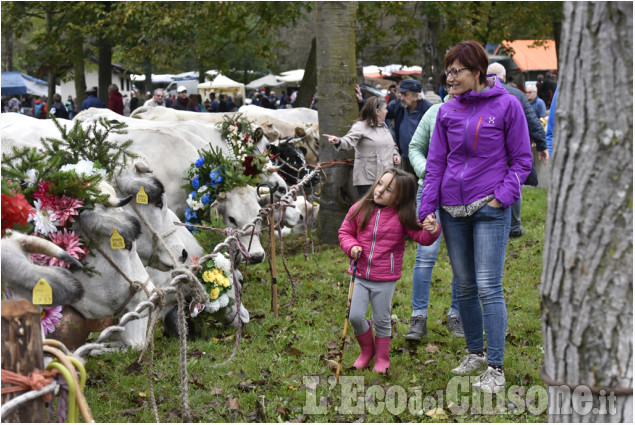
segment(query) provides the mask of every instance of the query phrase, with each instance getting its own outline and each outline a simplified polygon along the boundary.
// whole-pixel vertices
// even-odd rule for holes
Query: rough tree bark
[[[552,178],[548,202],[541,293],[543,307],[542,318],[545,358],[543,378],[562,384],[629,389],[630,394],[616,396],[612,413],[608,392],[604,393],[604,410],[602,404],[602,394],[593,394],[593,403],[587,414],[576,408],[584,405],[582,393],[577,395],[565,386],[549,386],[549,417],[549,422],[634,422],[632,409],[633,355],[632,205],[633,185],[633,60],[632,3],[597,2],[566,2],[565,6],[560,49],[560,85],[556,114]],[[562,396],[568,405],[558,409],[552,402]]]
[[[319,127],[321,133],[344,136],[359,114],[355,88],[357,82],[355,52],[355,20],[358,2],[317,2],[317,54],[319,113]],[[322,243],[338,243],[337,231],[354,199],[350,182],[352,174],[352,167],[345,165],[335,165],[324,169],[326,181],[322,186],[318,224],[318,237]],[[320,144],[319,158],[322,163],[340,160],[354,157],[353,151],[343,152],[336,152],[330,144],[323,140]]]

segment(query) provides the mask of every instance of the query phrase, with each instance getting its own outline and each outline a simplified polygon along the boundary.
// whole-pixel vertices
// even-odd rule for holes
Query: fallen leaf
[[[426,415],[435,419],[442,420],[447,419],[447,414],[443,409],[436,407],[438,408],[431,409],[430,411],[426,412]]]
[[[242,381],[238,384],[238,388],[242,391],[246,392],[253,391],[257,387],[249,382]]]
[[[431,360],[428,360],[423,363],[424,365],[428,365],[436,362],[437,361],[433,359],[429,359]]]
[[[200,388],[205,389],[205,387],[203,383],[196,377],[192,374],[190,374],[190,379],[189,381],[195,385]]]
[[[330,341],[325,344],[326,348],[331,349],[335,349],[339,348],[339,344],[335,341]]]
[[[331,369],[336,370],[338,366],[338,362],[333,360],[328,359],[324,359],[328,365]]]
[[[238,401],[236,398],[228,398],[226,402],[227,406],[227,409],[232,410],[239,410],[240,408]]]
[[[302,415],[290,420],[291,423],[304,423],[307,418],[307,415]]]
[[[122,410],[120,413],[124,416],[132,416],[137,414],[142,408],[143,407],[138,407],[140,408],[134,408]]]
[[[129,365],[125,372],[127,375],[136,374],[140,373],[142,371],[143,367],[141,364],[136,361],[133,362],[133,363]]]
[[[277,407],[277,412],[282,415],[286,415],[287,413],[287,411],[283,406],[279,405]]]
[[[203,357],[204,353],[203,352],[199,350],[196,350],[190,353],[190,355],[191,358],[199,358]]]
[[[211,390],[211,395],[221,395],[223,393],[222,388],[218,387],[216,387]]]
[[[427,352],[432,353],[439,352],[439,349],[437,345],[428,344],[425,349]]]

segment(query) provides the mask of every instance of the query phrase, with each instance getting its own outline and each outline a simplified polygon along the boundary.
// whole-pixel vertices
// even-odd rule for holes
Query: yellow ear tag
[[[37,283],[34,288],[32,294],[32,303],[35,305],[50,305],[53,303],[52,294],[52,290],[48,282],[42,277]]]
[[[114,249],[121,249],[125,248],[125,243],[124,239],[118,232],[116,228],[113,228],[113,232],[110,240],[111,242],[111,248]]]
[[[139,204],[148,204],[148,196],[145,191],[144,188],[144,186],[140,186],[140,189],[136,196],[136,202]]]

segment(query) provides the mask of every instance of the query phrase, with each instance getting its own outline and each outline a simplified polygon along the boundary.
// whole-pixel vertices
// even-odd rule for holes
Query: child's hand
[[[359,259],[360,256],[362,252],[362,247],[358,246],[354,246],[351,250],[351,257],[356,260]]]
[[[426,219],[422,225],[423,229],[427,230],[430,234],[435,235],[440,231],[440,227],[438,222],[435,220],[431,222]]]

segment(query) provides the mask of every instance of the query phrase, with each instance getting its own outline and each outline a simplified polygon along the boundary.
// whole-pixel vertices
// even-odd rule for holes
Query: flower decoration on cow
[[[259,184],[259,176],[265,172],[264,167],[268,160],[268,156],[264,153],[257,153],[255,148],[251,122],[240,114],[236,114],[232,117],[225,117],[223,122],[220,126],[222,136],[228,147],[228,151],[213,147],[199,151],[200,157],[185,171],[185,178],[189,183],[182,186],[188,193],[186,201],[188,206],[185,212],[186,223],[196,225],[205,222],[210,223],[214,221],[213,215],[210,207],[221,192],[230,191],[235,187]]]
[[[64,140],[51,139],[43,140],[41,148],[14,147],[12,153],[2,155],[2,209],[1,232],[4,237],[6,229],[14,229],[27,234],[45,239],[64,249],[68,254],[80,263],[89,252],[90,244],[73,231],[73,225],[83,209],[92,209],[97,204],[104,204],[109,196],[104,194],[98,185],[114,172],[131,153],[114,146],[116,153],[108,154],[112,145],[106,141],[106,135],[86,132],[78,124],[72,131],[60,130]],[[30,254],[31,261],[41,265],[68,268],[76,267],[60,259],[41,254]],[[43,325],[50,333],[58,322],[58,310],[46,309],[42,317]],[[84,272],[93,272],[85,267]]]
[[[228,292],[233,290],[233,281],[230,260],[221,254],[216,254],[213,259],[208,260],[198,268],[198,276],[206,291],[209,295],[209,300],[203,305],[192,302],[190,305],[190,316],[195,317],[202,313],[213,314],[233,304],[233,299],[228,296]]]

